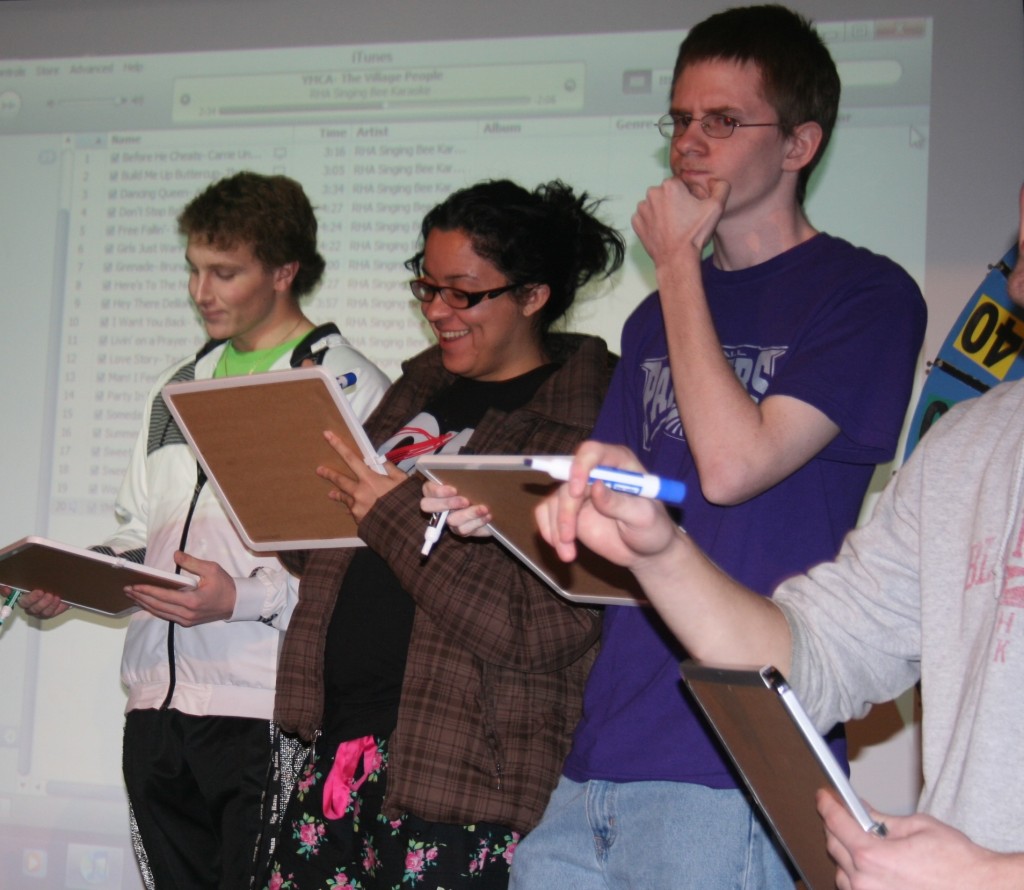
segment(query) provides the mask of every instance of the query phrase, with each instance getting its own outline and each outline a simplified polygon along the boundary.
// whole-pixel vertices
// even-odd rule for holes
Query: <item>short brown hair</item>
[[[320,281],[326,264],[317,247],[317,221],[312,207],[301,185],[293,179],[282,175],[264,175],[249,171],[243,171],[213,183],[189,202],[177,218],[179,233],[188,238],[198,238],[219,249],[230,249],[242,244],[247,245],[255,257],[268,268],[275,268],[298,261],[299,267],[291,286],[292,296],[301,297],[312,291]]]
[[[823,139],[813,159],[800,171],[796,198],[803,204],[809,177],[827,148],[837,118],[841,87],[840,79],[834,61],[820,36],[808,19],[781,5],[762,5],[729,9],[705,19],[688,32],[680,47],[673,76],[673,88],[686,67],[699,62],[720,60],[754,64],[760,70],[765,98],[778,114],[780,131],[787,136],[800,124],[811,121],[820,124]]]

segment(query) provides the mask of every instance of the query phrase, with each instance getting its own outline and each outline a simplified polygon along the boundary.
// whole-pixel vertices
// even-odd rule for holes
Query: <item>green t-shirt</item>
[[[231,376],[243,376],[268,371],[281,357],[295,348],[305,335],[301,335],[289,341],[267,349],[238,352],[230,341],[221,356],[214,371],[214,378],[221,378]]]

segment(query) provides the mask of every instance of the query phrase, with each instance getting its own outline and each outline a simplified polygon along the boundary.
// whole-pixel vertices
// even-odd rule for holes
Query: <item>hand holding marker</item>
[[[443,530],[450,510],[443,510],[442,512],[433,514],[429,522],[425,533],[423,545],[421,549],[421,555],[425,557],[428,556],[433,546],[440,537]]]
[[[0,609],[0,627],[2,627],[7,618],[9,618],[13,611],[13,608],[24,591],[17,589],[9,589],[9,593]]]
[[[652,474],[636,472],[605,466],[596,466],[589,472],[589,483],[600,481],[613,491],[625,493],[678,505],[684,501],[686,492],[686,484],[680,481],[664,479]],[[525,462],[528,467],[548,473],[552,478],[562,481],[568,481],[573,458],[566,456],[526,458]]]
[[[590,471],[589,478],[590,483],[600,481],[614,491],[625,493],[678,505],[685,501],[686,485],[680,481],[661,478],[652,474],[635,472],[606,466],[597,466]],[[528,457],[523,461],[526,467],[546,473],[556,480],[567,482],[573,458],[569,456]],[[449,511],[433,514],[426,530],[421,555],[427,556],[442,533]]]

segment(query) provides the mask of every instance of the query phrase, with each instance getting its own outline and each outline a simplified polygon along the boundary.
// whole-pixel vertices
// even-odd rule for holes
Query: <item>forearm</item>
[[[657,270],[674,392],[686,438],[700,477],[702,493],[712,503],[727,505],[740,503],[775,485],[806,462],[839,431],[820,411],[795,399],[769,397],[760,402],[754,400],[727,361],[707,303],[698,256],[693,250],[681,250]]]
[[[658,285],[665,325],[673,388],[688,444],[696,464],[705,496],[717,503],[734,499],[745,473],[742,465],[753,450],[747,446],[757,434],[761,420],[759,407],[746,393],[726,359],[707,304],[700,272],[699,256],[680,257],[658,272]]]
[[[785,674],[790,669],[791,641],[789,627],[782,613],[771,601],[742,586],[722,571],[707,557],[684,531],[679,530],[666,550],[633,566],[634,574],[666,624],[695,659],[722,664],[772,664]]]

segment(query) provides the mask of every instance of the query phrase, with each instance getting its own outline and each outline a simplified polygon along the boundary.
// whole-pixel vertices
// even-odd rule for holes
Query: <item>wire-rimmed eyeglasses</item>
[[[698,119],[689,113],[669,113],[664,115],[658,120],[656,125],[660,133],[666,138],[671,139],[681,136],[695,119],[705,134],[710,138],[725,139],[732,135],[735,129],[741,127],[758,127],[779,126],[779,123],[743,123],[728,115],[720,113],[709,113]]]
[[[409,282],[409,288],[415,298],[424,304],[432,302],[435,297],[440,296],[444,303],[454,309],[465,309],[474,307],[485,299],[493,299],[523,286],[519,284],[509,284],[499,288],[475,292],[470,292],[456,288],[433,285],[420,279],[415,279]]]

